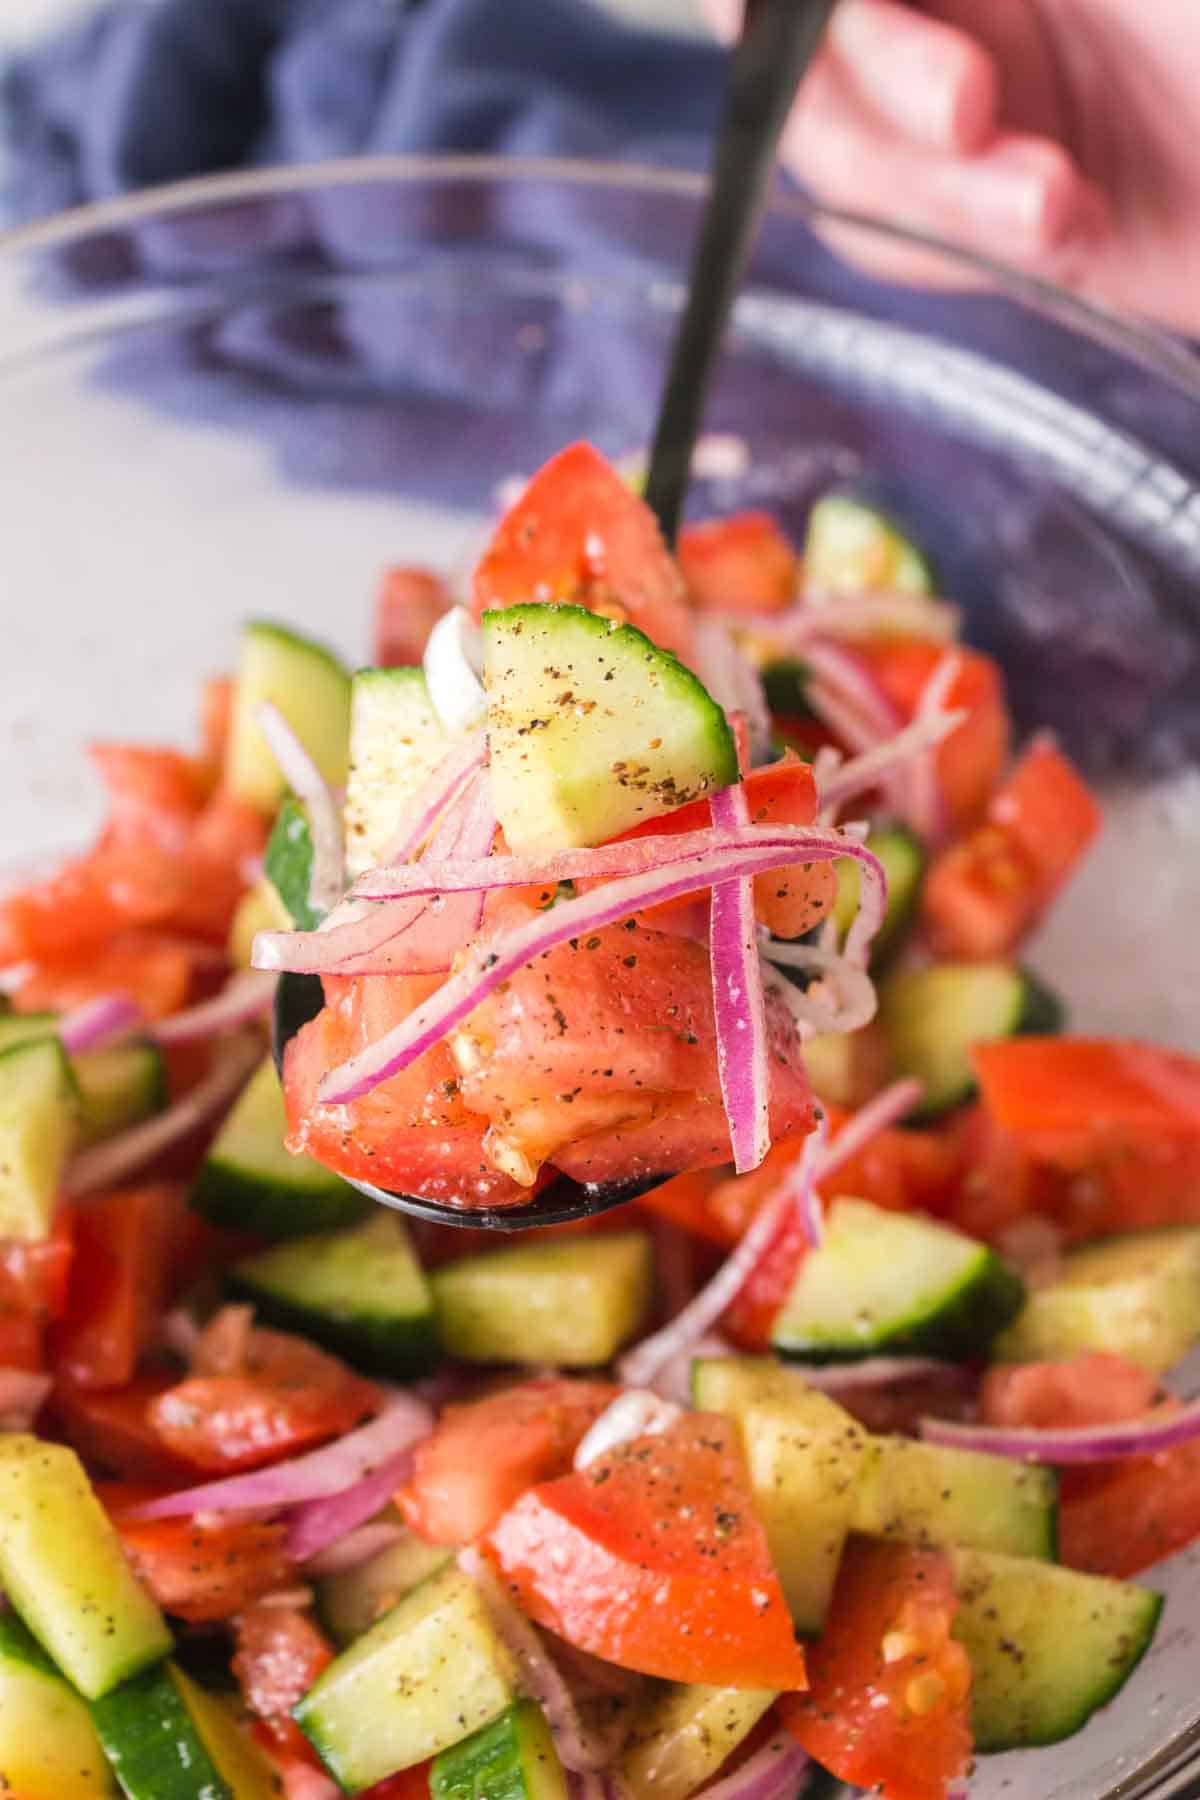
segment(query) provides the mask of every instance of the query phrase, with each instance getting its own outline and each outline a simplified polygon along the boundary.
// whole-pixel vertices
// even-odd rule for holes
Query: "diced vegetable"
[[[887,904],[885,918],[872,944],[872,963],[877,968],[881,967],[906,936],[914,916],[927,862],[927,853],[920,841],[907,827],[887,824],[872,830],[867,837],[867,846],[882,862],[887,880]],[[843,937],[853,920],[858,905],[860,885],[858,863],[848,860],[837,864],[838,892],[834,916]]]
[[[816,1362],[852,1359],[892,1349],[951,1356],[980,1355],[1020,1308],[1024,1288],[1017,1274],[986,1246],[930,1220],[885,1212],[861,1200],[839,1199],[829,1208],[825,1241],[804,1258],[773,1330],[772,1343],[782,1354]]]
[[[252,1302],[261,1321],[298,1333],[346,1357],[357,1368],[398,1378],[426,1369],[437,1356],[432,1297],[401,1219],[380,1209],[362,1223],[339,1232],[320,1233],[291,1240],[235,1263],[227,1281],[232,1295]]]
[[[73,1067],[79,1090],[80,1122],[80,1145],[85,1146],[122,1131],[163,1110],[168,1102],[167,1072],[162,1052],[155,1043],[135,1041],[95,1050],[75,1057]]]
[[[880,1014],[897,1074],[914,1076],[923,1083],[923,1098],[914,1116],[930,1119],[969,1098],[976,1086],[970,1051],[979,1043],[1024,1033],[1054,1031],[1061,1022],[1061,1008],[1056,998],[1028,972],[1010,964],[996,962],[946,963],[893,972],[880,986]]]
[[[747,511],[685,527],[679,533],[677,557],[693,603],[702,610],[723,613],[768,613],[785,609],[795,600],[801,566],[795,549],[771,515],[760,511]]]
[[[464,1741],[442,1751],[435,1760],[428,1781],[433,1800],[517,1800],[569,1800],[570,1788],[555,1745],[540,1708],[531,1700],[521,1700]]]
[[[885,1436],[871,1439],[866,1467],[854,1493],[851,1526],[858,1533],[906,1542],[924,1548],[969,1547],[1052,1561],[1056,1551],[1057,1484],[1053,1471],[988,1454],[943,1447],[908,1438]]]
[[[582,1368],[605,1365],[634,1335],[649,1310],[652,1277],[650,1240],[642,1233],[631,1232],[515,1246],[458,1260],[435,1271],[431,1277],[441,1340],[448,1353],[466,1361],[537,1364]]]
[[[423,671],[419,666],[361,670],[353,676],[351,695],[350,762],[344,819],[348,870],[355,877],[376,863],[396,833],[408,802],[447,754],[451,741],[431,705]]]
[[[278,708],[327,781],[338,787],[346,781],[349,728],[350,678],[342,663],[329,649],[278,624],[254,620],[243,629],[224,779],[235,796],[270,816],[284,795],[286,781],[263,737],[256,715],[257,705],[268,701]]]
[[[812,508],[803,552],[805,586],[819,597],[856,596],[878,590],[931,596],[935,588],[929,563],[911,540],[889,519],[875,508],[850,495],[833,493],[823,496]]]
[[[307,811],[298,800],[289,795],[283,801],[276,816],[264,856],[264,874],[269,891],[278,902],[285,916],[284,924],[307,930],[316,929],[322,915],[312,906],[309,896],[313,858],[312,836]]]
[[[250,968],[254,938],[259,931],[289,929],[294,922],[273,884],[264,877],[246,892],[236,908],[229,933],[228,952],[230,962],[237,968]]]
[[[270,1765],[249,1736],[243,1733],[224,1699],[204,1691],[179,1667],[167,1661],[93,1702],[92,1717],[127,1800],[277,1800],[278,1785]]]
[[[321,1620],[338,1647],[346,1647],[372,1627],[391,1608],[449,1561],[454,1551],[448,1546],[427,1543],[414,1533],[410,1533],[357,1566],[321,1577],[317,1584],[317,1608]]]
[[[15,1045],[0,1053],[0,1235],[29,1241],[43,1238],[49,1231],[66,1163],[78,1135],[79,1089],[58,1039],[45,1038]]]
[[[213,1144],[189,1195],[189,1204],[212,1223],[275,1238],[299,1236],[353,1222],[366,1214],[369,1203],[345,1182],[311,1157],[291,1154],[283,1145],[288,1122],[281,1086],[271,1059],[266,1060],[248,1083]]]
[[[181,1191],[172,1183],[154,1183],[102,1193],[78,1204],[73,1214],[75,1243],[65,1315],[54,1327],[50,1343],[58,1376],[82,1388],[123,1388],[133,1379],[139,1360],[159,1333],[174,1252],[180,1240],[184,1209]]]
[[[683,665],[631,626],[619,626],[580,607],[522,605],[484,615],[484,676],[489,695],[488,723],[491,780],[497,815],[511,851],[530,855],[603,842],[646,820],[738,781],[737,751],[723,711]]]
[[[775,1698],[773,1690],[669,1684],[649,1694],[638,1709],[618,1767],[618,1777],[631,1795],[654,1795],[656,1800],[685,1800],[709,1781],[765,1714]]]
[[[510,1654],[498,1638],[475,1585],[453,1565],[433,1575],[334,1660],[294,1711],[298,1723],[338,1782],[351,1793],[458,1743],[499,1716],[514,1700],[515,1669]]]
[[[66,1682],[14,1614],[0,1614],[0,1791],[21,1800],[108,1800],[117,1790],[85,1703]]]
[[[74,1686],[90,1699],[98,1698],[167,1654],[172,1642],[158,1609],[139,1584],[74,1452],[18,1433],[0,1437],[0,1585],[28,1627]]]

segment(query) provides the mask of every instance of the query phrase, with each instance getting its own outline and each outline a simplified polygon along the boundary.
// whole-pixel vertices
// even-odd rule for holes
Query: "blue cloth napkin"
[[[13,60],[0,77],[0,124],[9,150],[5,205],[10,220],[214,171],[377,153],[480,152],[574,157],[704,168],[719,111],[725,59],[714,45],[635,29],[585,0],[110,0],[79,24]],[[906,444],[898,427],[889,453],[942,507],[927,523],[948,584],[968,605],[977,637],[1005,659],[1023,720],[1057,722],[1078,754],[1096,768],[1200,758],[1200,628],[1193,596],[1099,547],[1064,500],[1030,485],[1014,499],[1004,473],[979,455],[957,464],[951,441],[921,434],[915,419]],[[662,372],[619,324],[556,319],[552,346],[522,374],[507,357],[465,354],[461,322],[439,334],[426,306],[409,325],[394,298],[359,296],[340,304],[334,330],[320,317],[299,328],[250,305],[163,353],[187,361],[148,383],[142,345],[134,368],[115,344],[103,378],[134,383],[158,403],[270,434],[292,479],[320,481],[328,442],[340,445],[335,480],[389,481],[383,435],[359,405],[364,389],[429,409],[429,494],[478,501],[480,474],[463,461],[453,407],[486,411],[491,383],[497,418],[522,411],[513,380],[540,382],[527,414],[553,423],[556,398],[629,394],[642,418]],[[1192,408],[1164,409],[1161,392],[1118,362],[1065,341],[1057,329],[990,297],[953,298],[881,287],[837,261],[812,234],[790,233],[785,268],[760,257],[757,277],[802,278],[812,296],[953,336],[1062,388],[1069,359],[1076,399],[1200,472]],[[103,241],[55,266],[57,279],[86,286],[150,273],[169,280],[301,253],[335,265],[370,260],[374,207],[402,202],[360,190],[356,197],[277,199],[218,220],[186,218]],[[658,256],[679,266],[686,245],[635,244],[636,218],[601,218],[584,191],[547,198],[543,188],[520,227],[552,254],[587,240],[589,254]],[[859,426],[839,413],[837,397],[814,387],[803,427],[813,442],[855,442]],[[329,430],[297,430],[295,406],[271,403],[271,386],[320,398]],[[767,377],[748,381],[723,423],[768,415],[776,400]],[[880,447],[862,445],[865,462],[875,468]],[[497,204],[520,208],[517,190]]]

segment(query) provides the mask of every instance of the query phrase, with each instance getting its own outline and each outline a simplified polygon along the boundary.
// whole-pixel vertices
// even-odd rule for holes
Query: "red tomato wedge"
[[[200,759],[172,749],[125,743],[99,742],[89,745],[89,755],[108,792],[110,810],[106,834],[109,840],[157,841],[164,849],[179,849],[184,844],[210,788],[208,770]]]
[[[27,1312],[0,1311],[0,1371],[13,1370],[40,1372],[44,1367],[44,1327],[38,1318]]]
[[[125,1482],[151,1483],[167,1488],[194,1484],[202,1468],[171,1452],[151,1424],[148,1414],[151,1403],[178,1383],[178,1374],[162,1370],[140,1372],[127,1386],[116,1390],[98,1390],[80,1387],[59,1376],[51,1400],[56,1427],[89,1466]]]
[[[579,442],[556,454],[540,469],[497,528],[474,574],[473,605],[477,618],[486,610],[528,602],[575,603],[638,627],[655,642],[688,660],[692,637],[692,620],[682,576],[663,542],[654,515],[591,444]]]
[[[412,666],[420,664],[432,628],[454,602],[444,578],[424,567],[402,565],[389,568],[384,573],[377,598],[374,625],[374,661],[380,667]]]
[[[948,1786],[968,1772],[972,1742],[969,1724],[970,1671],[966,1653],[949,1635],[957,1603],[949,1562],[939,1553],[864,1539],[851,1539],[844,1553],[823,1637],[809,1648],[809,1693],[784,1697],[778,1704],[787,1727],[811,1755],[841,1780],[880,1792],[886,1800],[944,1800]]]
[[[279,1722],[291,1727],[290,1712],[330,1663],[335,1652],[312,1618],[298,1607],[274,1603],[269,1605],[250,1605],[236,1620],[233,1672],[249,1709],[270,1725]],[[291,1732],[286,1731],[283,1739],[290,1742]]]
[[[12,1239],[0,1239],[0,1308],[27,1312],[43,1322],[61,1317],[67,1303],[69,1279],[74,1249],[74,1208],[60,1205],[51,1231],[45,1238],[29,1242]]]
[[[1002,674],[993,660],[977,651],[956,645],[961,668],[946,697],[947,708],[967,710],[968,718],[944,740],[937,753],[938,779],[953,831],[962,832],[980,821],[1003,770],[1009,753],[1011,726],[1005,702]],[[855,646],[857,651],[906,723],[913,717],[925,687],[947,651],[944,645],[912,640],[890,639]]]
[[[1101,813],[1088,787],[1048,736],[1036,739],[989,803],[986,822],[934,859],[923,888],[921,909],[935,947],[951,957],[990,958],[1008,955],[1032,927],[1075,870],[1101,828]]]
[[[568,1472],[577,1443],[620,1391],[614,1384],[550,1379],[506,1389],[479,1400],[445,1408],[432,1435],[416,1447],[412,1478],[397,1498],[410,1527],[429,1542],[467,1544],[486,1531],[531,1486]]]
[[[1066,1470],[1061,1473],[1058,1527],[1059,1556],[1063,1564],[1088,1572],[1128,1579],[1200,1538],[1200,1444],[1189,1442],[1152,1456],[1130,1458],[1109,1464]]]
[[[769,513],[751,510],[685,527],[679,533],[677,557],[692,600],[701,610],[728,613],[769,613],[787,608],[796,598],[800,566],[795,548]]]
[[[795,1641],[786,1605],[753,1504],[735,1424],[717,1415],[689,1414],[661,1436],[633,1440],[598,1458],[587,1468],[533,1488],[500,1519],[484,1541],[516,1598],[534,1620],[582,1649],[629,1669],[675,1681],[796,1689],[805,1686],[805,1657]]]
[[[1056,1429],[1085,1427],[1117,1422],[1149,1412],[1156,1399],[1157,1385],[1154,1375],[1114,1354],[1101,1352],[1081,1355],[1064,1362],[993,1366],[986,1371],[979,1392],[979,1416],[985,1424],[1019,1428]]]
[[[157,1021],[182,1008],[189,998],[197,963],[195,947],[171,934],[145,930],[119,930],[102,945],[60,956],[50,954],[39,959],[12,998],[18,1011],[68,1010],[114,992],[121,992],[134,1001],[148,1020]]]
[[[1126,1040],[1031,1037],[978,1045],[972,1053],[986,1115],[1002,1140],[1023,1160],[1026,1203],[1056,1219],[1071,1240],[1200,1218],[1200,1058]]]
[[[468,1110],[461,1097],[458,1071],[447,1044],[439,1044],[410,1067],[349,1106],[327,1107],[317,1101],[316,1092],[323,1075],[395,1025],[438,985],[438,978],[367,977],[328,985],[332,996],[322,1013],[298,1033],[287,1050],[284,1079],[292,1150],[308,1152],[341,1174],[450,1204],[499,1206],[529,1199],[529,1191],[494,1167],[482,1151],[488,1120]]]
[[[131,1520],[121,1515],[145,1493],[131,1499],[99,1483],[96,1492],[113,1519],[124,1550],[140,1579],[163,1610],[192,1624],[212,1623],[232,1618],[264,1594],[285,1585],[294,1571],[285,1551],[286,1527],[280,1523],[228,1516],[196,1519]]]
[[[51,1330],[49,1347],[55,1372],[79,1388],[124,1388],[133,1377],[139,1359],[154,1339],[165,1300],[171,1261],[185,1207],[183,1191],[171,1183],[158,1183],[101,1195],[80,1203],[74,1211],[75,1246],[66,1313]]]
[[[295,1455],[348,1431],[379,1406],[379,1391],[335,1358],[299,1337],[274,1331],[253,1330],[242,1373],[191,1376],[156,1396],[147,1407],[147,1416],[165,1445],[176,1455],[206,1471],[221,1473],[253,1468]]]

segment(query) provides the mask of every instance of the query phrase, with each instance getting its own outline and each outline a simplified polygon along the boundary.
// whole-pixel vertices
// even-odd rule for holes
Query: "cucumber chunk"
[[[529,1700],[521,1700],[465,1740],[439,1753],[430,1772],[429,1787],[433,1800],[569,1800],[571,1789],[541,1708]]]
[[[1184,1226],[1133,1233],[1070,1252],[1054,1282],[1030,1292],[1016,1320],[995,1342],[993,1356],[1007,1362],[1063,1360],[1090,1351],[1113,1351],[1157,1374],[1168,1370],[1200,1339],[1200,1228]]]
[[[256,708],[263,701],[274,703],[309,752],[324,778],[336,787],[346,781],[350,707],[350,677],[339,658],[326,647],[277,623],[253,620],[243,627],[224,779],[236,796],[269,815],[278,807],[287,785],[257,723]]]
[[[254,1074],[219,1132],[189,1194],[189,1205],[213,1223],[274,1239],[305,1235],[355,1222],[369,1211],[370,1202],[308,1155],[292,1155],[284,1146],[287,1123],[284,1096],[273,1063],[269,1057]]]
[[[483,615],[484,677],[487,693],[491,783],[499,822],[514,854],[535,854],[603,842],[650,818],[738,780],[737,750],[725,715],[690,670],[635,629],[575,606],[519,605]]]
[[[157,1045],[149,1041],[133,1041],[77,1055],[72,1064],[79,1090],[81,1145],[85,1146],[120,1132],[165,1109],[168,1098],[167,1074],[164,1056]]]
[[[845,1539],[851,1526],[857,1489],[868,1457],[868,1434],[840,1405],[805,1384],[801,1375],[764,1358],[699,1359],[692,1367],[692,1389],[697,1407],[729,1414],[739,1423],[758,1516],[798,1634],[818,1635],[824,1624]]]
[[[853,1495],[852,1529],[858,1533],[903,1541],[920,1547],[975,1548],[1053,1562],[1057,1546],[1057,1479],[1051,1470],[988,1454],[940,1446],[902,1437],[873,1437],[865,1469]]]
[[[862,595],[876,590],[931,596],[936,590],[930,564],[913,542],[883,512],[847,494],[827,494],[817,501],[811,511],[803,554],[805,587],[825,596]]]
[[[437,1357],[432,1296],[402,1220],[379,1208],[359,1226],[294,1239],[235,1263],[228,1280],[232,1295],[252,1302],[259,1318],[330,1348],[367,1372],[400,1377],[428,1369]]]
[[[943,962],[919,969],[897,971],[884,980],[879,991],[880,1013],[897,1075],[914,1076],[923,1083],[924,1095],[912,1118],[930,1120],[968,1099],[977,1087],[969,1051],[974,1044],[1034,1031],[1045,1032],[1061,1028],[1062,1010],[1056,998],[1028,972],[1005,962],[955,963]]]
[[[13,1044],[0,1053],[0,1236],[29,1241],[42,1239],[49,1232],[64,1170],[77,1139],[79,1126],[79,1090],[67,1057],[56,1037],[43,1037]]]
[[[653,1796],[655,1800],[685,1800],[710,1780],[768,1710],[776,1695],[770,1690],[740,1689],[671,1683],[653,1689],[636,1713],[629,1738],[617,1769],[621,1791],[636,1796]]]
[[[361,1636],[403,1598],[449,1562],[454,1552],[445,1546],[429,1544],[415,1534],[410,1533],[357,1566],[321,1577],[316,1586],[316,1607],[323,1624],[336,1644],[343,1648]]]
[[[986,1353],[991,1341],[1019,1310],[1024,1291],[1020,1277],[987,1246],[927,1218],[891,1213],[862,1200],[841,1198],[829,1208],[824,1242],[805,1257],[772,1331],[772,1346],[782,1354],[812,1362],[851,1360],[887,1351],[905,1351],[962,1359]]]
[[[175,1664],[167,1661],[92,1703],[92,1717],[127,1800],[278,1800],[279,1782],[265,1756],[240,1728],[225,1700],[203,1690]]]
[[[884,920],[873,942],[871,953],[873,967],[877,970],[883,966],[905,937],[914,918],[918,898],[928,861],[927,852],[921,842],[908,828],[901,825],[888,825],[871,830],[865,844],[882,862],[887,880],[887,900]],[[859,902],[860,876],[858,862],[848,858],[836,862],[838,884],[834,915],[840,936],[844,937],[854,919]]]
[[[353,677],[351,693],[350,766],[344,815],[348,871],[354,877],[376,864],[395,833],[409,800],[445,757],[452,742],[432,706],[422,668],[361,669]]]
[[[0,1794],[51,1800],[107,1800],[116,1794],[116,1786],[87,1707],[53,1665],[14,1614],[0,1614]]]
[[[73,1450],[22,1434],[0,1436],[0,1586],[35,1637],[77,1689],[92,1700],[168,1654],[172,1640],[158,1608],[134,1575],[115,1532]]]
[[[313,853],[312,837],[307,810],[290,794],[283,801],[276,816],[264,855],[264,875],[277,898],[288,922],[299,929],[312,930],[318,926],[322,916],[311,904],[309,898]]]
[[[952,1554],[959,1606],[951,1631],[968,1653],[972,1670],[972,1725],[978,1751],[996,1751],[1055,1743],[1075,1732],[1119,1691],[1152,1641],[1163,1604],[1161,1596],[1130,1584],[1014,1557],[964,1548]]]
[[[517,1245],[465,1258],[433,1271],[431,1277],[442,1345],[449,1354],[468,1362],[544,1364],[583,1368],[604,1365],[636,1334],[650,1307],[653,1256],[648,1236],[633,1232],[596,1237]]]
[[[516,1669],[510,1654],[497,1636],[474,1583],[453,1564],[431,1577],[383,1617],[372,1629],[335,1659],[293,1710],[294,1717],[340,1786],[353,1793],[456,1744],[496,1718],[514,1702]]]
[[[283,904],[273,884],[264,877],[243,895],[236,908],[230,929],[228,945],[229,960],[237,968],[252,967],[252,952],[254,939],[259,931],[289,929],[295,922]]]

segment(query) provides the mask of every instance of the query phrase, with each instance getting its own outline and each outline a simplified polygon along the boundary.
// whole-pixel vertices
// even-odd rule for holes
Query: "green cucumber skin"
[[[847,1346],[788,1343],[773,1337],[772,1348],[785,1360],[818,1366],[855,1362],[874,1355],[900,1353],[925,1355],[950,1361],[968,1360],[983,1353],[990,1342],[1012,1321],[1022,1306],[1026,1291],[1020,1277],[997,1258],[990,1256],[964,1288],[930,1320],[906,1322],[892,1329],[883,1328],[869,1343],[863,1340]]]
[[[54,1677],[65,1681],[52,1661],[32,1634],[14,1611],[0,1612],[0,1657],[25,1664],[37,1673]]]
[[[367,1215],[372,1203],[345,1183],[319,1191],[299,1186],[292,1189],[256,1176],[252,1172],[210,1159],[202,1168],[189,1193],[189,1206],[215,1225],[276,1240],[339,1228],[356,1223]]]
[[[286,1299],[242,1275],[230,1274],[225,1284],[231,1298],[252,1303],[259,1322],[301,1335],[340,1355],[364,1373],[388,1377],[418,1376],[430,1371],[440,1359],[440,1348],[433,1315],[395,1320],[362,1315],[332,1316]]]
[[[307,813],[299,801],[289,795],[281,804],[270,835],[264,857],[264,870],[298,929],[313,930],[318,926],[323,915],[310,905],[309,897],[313,852],[311,833]]]
[[[521,1701],[461,1743],[441,1752],[433,1763],[429,1783],[432,1800],[560,1800],[566,1800],[567,1785],[541,1712],[532,1701]]]
[[[91,1714],[105,1752],[128,1800],[239,1800],[231,1787],[214,1769],[183,1700],[165,1665],[159,1664],[90,1704]]]

